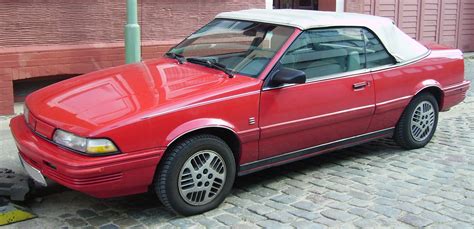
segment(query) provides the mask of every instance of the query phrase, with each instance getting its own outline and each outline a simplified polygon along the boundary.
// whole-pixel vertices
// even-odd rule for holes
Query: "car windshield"
[[[253,77],[257,77],[293,32],[294,28],[256,22],[242,21],[223,19],[216,19],[211,22],[194,33],[168,52],[183,56],[186,58],[199,58],[220,64],[231,71],[240,74]]]

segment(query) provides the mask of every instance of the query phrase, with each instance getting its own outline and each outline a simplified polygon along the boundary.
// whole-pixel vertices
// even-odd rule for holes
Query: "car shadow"
[[[334,166],[346,166],[347,162],[357,159],[373,157],[387,158],[403,152],[404,150],[395,143],[393,139],[386,138],[339,150],[332,151],[311,157],[279,166],[269,168],[261,171],[237,178],[234,185],[234,189],[238,188],[246,190],[251,188],[252,186],[271,181],[289,177],[290,174],[305,174],[310,173],[322,168]]]
[[[390,139],[381,139],[356,146],[319,155],[299,161],[267,169],[241,177],[237,177],[233,187],[232,194],[237,195],[248,191],[260,185],[270,184],[281,180],[290,178],[295,175],[313,173],[323,168],[335,166],[347,166],[348,163],[354,160],[375,161],[374,157],[385,159],[404,153],[403,149],[396,145],[394,141]],[[120,215],[137,219],[152,218],[156,221],[156,217],[163,222],[181,217],[167,210],[160,202],[155,194],[150,191],[147,193],[124,197],[105,199],[97,199],[72,191],[81,198],[86,198],[89,204],[77,206],[79,208],[95,210],[100,217],[102,213],[109,218],[110,212],[116,212],[111,215]],[[47,189],[37,191],[37,196],[47,199],[49,195],[64,195],[60,193],[70,190],[59,185]],[[34,204],[35,198],[30,198],[28,205]]]

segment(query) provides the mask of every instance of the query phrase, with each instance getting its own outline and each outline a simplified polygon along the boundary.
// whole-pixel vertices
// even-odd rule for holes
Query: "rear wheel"
[[[158,196],[164,205],[174,212],[184,215],[192,215],[201,213],[212,209],[218,206],[225,198],[231,190],[235,177],[235,161],[231,150],[227,144],[221,139],[214,135],[196,135],[178,143],[168,152],[162,160],[155,176],[154,186]]]
[[[437,101],[433,95],[429,93],[423,93],[418,95],[412,100],[403,113],[396,127],[394,138],[399,145],[407,149],[414,149],[423,147],[430,141],[434,134],[437,126],[439,109]]]

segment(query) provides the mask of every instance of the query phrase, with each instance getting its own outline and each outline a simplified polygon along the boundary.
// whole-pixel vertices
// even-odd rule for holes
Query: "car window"
[[[371,32],[366,29],[363,29],[366,42],[366,52],[367,68],[371,68],[384,65],[395,64],[396,62],[394,58],[389,54],[383,45],[377,37]]]
[[[330,28],[326,29],[317,29],[305,31],[297,38],[289,48],[281,60],[282,67],[297,69],[305,72],[308,80],[328,75],[358,70],[365,68],[365,42],[362,30],[359,28]]]
[[[197,31],[169,51],[170,52],[188,57],[200,58],[215,62],[225,66],[232,71],[236,73],[253,77],[257,77],[277,52],[294,32],[294,28],[258,22],[254,22],[224,19],[216,19]]]

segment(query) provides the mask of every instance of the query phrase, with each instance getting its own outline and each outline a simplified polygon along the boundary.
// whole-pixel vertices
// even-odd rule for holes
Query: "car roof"
[[[215,17],[220,18],[225,18],[242,20],[263,22],[273,24],[295,27],[303,30],[322,27],[341,26],[361,26],[365,27],[373,25],[380,26],[393,24],[393,21],[387,18],[369,15],[353,13],[343,13],[323,11],[304,10],[286,9],[277,9],[273,10],[265,9],[248,9],[250,10],[245,10],[221,13]]]
[[[351,26],[368,28],[377,36],[388,51],[398,62],[407,62],[419,59],[424,56],[430,51],[427,48],[410,37],[398,28],[391,19],[377,16],[353,13],[346,13],[306,10],[284,9],[250,9],[246,10],[220,13],[216,18],[259,22],[294,27],[303,30],[328,27]]]

